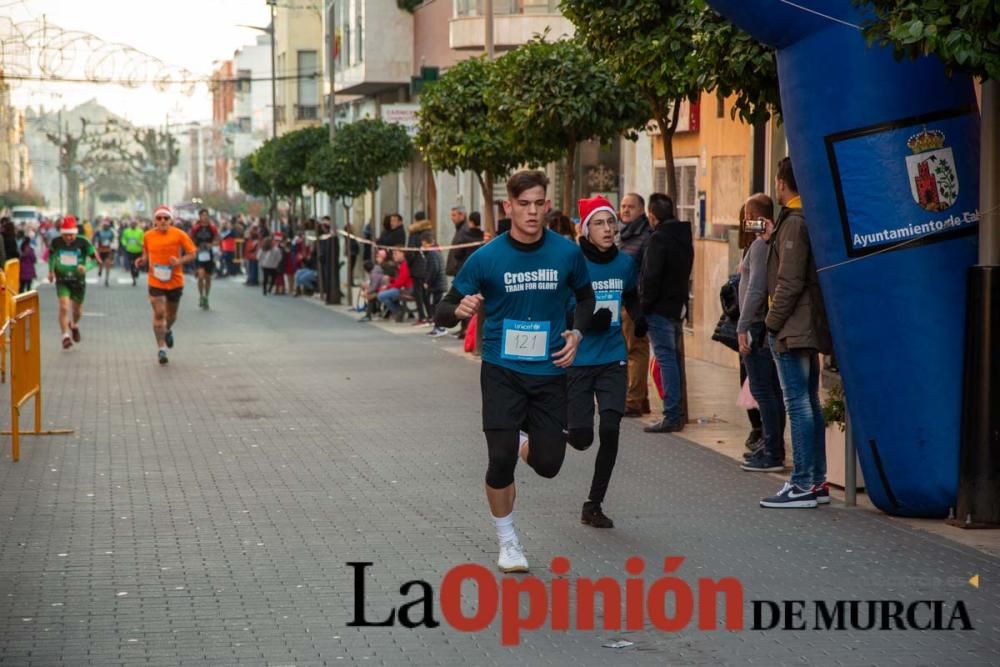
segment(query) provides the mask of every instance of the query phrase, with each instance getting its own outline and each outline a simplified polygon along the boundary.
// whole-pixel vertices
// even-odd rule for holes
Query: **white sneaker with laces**
[[[517,539],[504,541],[500,545],[498,563],[498,569],[502,572],[506,573],[519,572],[528,572],[529,566],[522,547]]]

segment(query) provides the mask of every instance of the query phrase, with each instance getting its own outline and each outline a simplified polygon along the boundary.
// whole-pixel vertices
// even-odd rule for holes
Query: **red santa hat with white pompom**
[[[578,208],[581,216],[580,229],[580,234],[585,237],[588,236],[588,224],[593,215],[601,211],[606,211],[610,213],[617,219],[617,213],[608,200],[602,196],[598,195],[587,199],[580,199],[578,202]]]

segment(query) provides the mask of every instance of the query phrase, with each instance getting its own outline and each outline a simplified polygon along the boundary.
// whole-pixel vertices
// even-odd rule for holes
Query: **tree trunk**
[[[483,219],[484,231],[492,236],[496,234],[495,208],[493,202],[493,189],[494,181],[493,174],[487,170],[484,174],[476,173],[476,176],[479,181],[483,198]]]
[[[575,164],[577,144],[576,139],[571,139],[567,147],[566,160],[566,170],[563,181],[562,208],[565,215],[572,217],[575,209],[575,204],[573,201],[573,186],[575,178]]]
[[[674,100],[669,120],[661,104],[654,102],[653,107],[660,133],[661,146],[663,150],[666,175],[665,179],[667,192],[676,205],[678,201],[678,191],[674,160],[672,141],[679,117],[680,100]]]

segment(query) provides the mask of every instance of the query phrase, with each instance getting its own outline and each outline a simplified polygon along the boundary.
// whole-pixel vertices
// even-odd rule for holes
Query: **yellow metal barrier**
[[[12,460],[18,462],[20,453],[20,414],[22,406],[31,398],[35,398],[34,430],[24,435],[51,435],[73,433],[72,429],[61,429],[42,431],[42,415],[40,341],[40,314],[37,290],[14,296],[10,322],[11,381],[10,386],[11,418],[11,430],[3,433],[12,435]]]
[[[0,383],[6,383],[7,360],[6,346],[7,348],[7,336],[10,324],[10,315],[12,302],[6,286],[6,276],[5,272],[0,272]]]
[[[12,304],[14,298],[20,291],[20,263],[18,259],[9,259],[4,265],[4,273],[6,277],[6,284],[8,288],[8,296]]]

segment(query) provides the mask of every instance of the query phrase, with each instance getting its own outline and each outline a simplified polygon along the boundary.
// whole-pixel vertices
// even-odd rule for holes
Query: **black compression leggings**
[[[486,477],[486,484],[493,489],[503,489],[514,483],[514,472],[519,456],[519,435],[517,430],[486,430],[485,434],[488,447],[489,462]],[[558,474],[565,457],[566,440],[563,432],[534,432],[529,433],[530,445],[528,463],[541,477],[552,478]]]
[[[602,410],[600,414],[599,432],[600,444],[595,463],[595,468],[588,500],[591,504],[599,504],[603,502],[617,458],[619,440],[621,413],[613,410]],[[568,444],[578,450],[583,451],[589,448],[594,440],[593,427],[571,428],[568,433]]]

